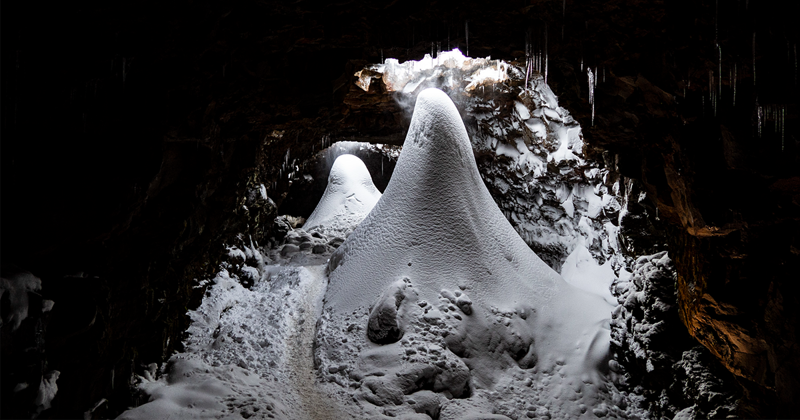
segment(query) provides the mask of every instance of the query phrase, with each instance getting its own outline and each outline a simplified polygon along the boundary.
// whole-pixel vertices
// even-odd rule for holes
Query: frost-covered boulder
[[[428,88],[418,96],[409,131],[391,180],[379,202],[329,260],[329,282],[317,339],[317,363],[331,382],[344,383],[338,374],[360,383],[363,400],[376,404],[399,404],[400,400],[388,398],[391,389],[409,395],[428,389],[450,398],[477,398],[474,393],[492,389],[512,376],[508,372],[526,371],[542,380],[541,391],[551,396],[540,401],[552,415],[569,417],[582,416],[580,404],[594,404],[601,393],[597,371],[607,365],[609,304],[599,296],[572,287],[536,256],[509,224],[486,189],[477,168],[468,135],[456,107],[443,91]],[[579,397],[565,398],[567,392],[575,392]]]
[[[361,222],[369,213],[380,198],[381,194],[374,185],[369,172],[364,163],[356,156],[349,154],[343,154],[337,158],[331,169],[326,190],[316,208],[303,225],[304,230],[310,232],[314,230],[320,231],[329,236],[343,236]]]

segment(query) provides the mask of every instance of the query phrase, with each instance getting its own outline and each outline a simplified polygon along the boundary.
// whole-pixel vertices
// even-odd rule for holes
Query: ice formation
[[[371,176],[364,163],[356,156],[349,154],[343,154],[336,159],[331,169],[327,187],[319,203],[307,220],[303,227],[307,232],[317,230],[327,234],[333,234],[337,236],[343,236],[351,229],[364,219],[380,198],[381,194],[374,185]]]
[[[644,198],[613,173],[584,158],[581,127],[558,102],[541,74],[497,60],[468,58],[453,50],[402,64],[393,59],[360,72],[359,86],[366,91],[375,79],[402,101],[410,103],[427,86],[441,86],[475,122],[464,127],[448,98],[436,90],[420,95],[420,105],[390,185],[367,218],[343,244],[345,232],[354,229],[358,218],[342,220],[344,234],[317,230],[311,217],[304,228],[285,229],[274,246],[232,245],[218,275],[197,285],[211,284],[200,307],[190,313],[192,321],[184,349],[159,370],[154,363],[138,378],[139,388],[152,401],[123,414],[122,418],[306,418],[502,419],[604,417],[653,418],[640,388],[625,387],[626,372],[617,359],[608,360],[608,282],[613,280],[612,294],[622,303],[613,312],[615,352],[624,351],[636,358],[643,354],[658,369],[669,370],[645,339],[661,324],[655,315],[640,319],[626,314],[656,314],[661,307],[639,297],[639,264],[626,263],[618,236],[629,207]],[[323,152],[332,161],[344,143],[338,142]],[[687,407],[662,395],[659,400],[678,410]],[[539,261],[529,248],[533,248],[561,277]],[[293,163],[284,172],[304,177]],[[648,284],[671,288],[672,282],[653,281]],[[383,150],[395,162],[398,149]],[[654,262],[669,260],[660,254],[648,258]],[[700,404],[681,411],[704,412]],[[332,273],[326,274],[326,261],[330,256]],[[473,154],[483,156],[476,170]]]
[[[581,404],[596,404],[602,395],[598,370],[605,368],[609,339],[608,320],[611,308],[601,297],[570,286],[528,248],[494,203],[478,172],[469,138],[456,107],[445,93],[435,88],[420,92],[402,153],[387,189],[375,208],[331,257],[323,320],[318,331],[317,354],[323,372],[332,372],[329,381],[343,382],[356,381],[361,390],[357,398],[377,406],[404,406],[419,393],[433,391],[441,396],[424,394],[443,413],[477,404],[485,410],[493,404],[480,400],[508,384],[509,368],[539,392],[549,396],[540,400],[542,409],[557,417],[582,416]],[[506,406],[513,418],[523,415]],[[460,403],[452,397],[467,398]],[[394,407],[399,415],[403,407]]]

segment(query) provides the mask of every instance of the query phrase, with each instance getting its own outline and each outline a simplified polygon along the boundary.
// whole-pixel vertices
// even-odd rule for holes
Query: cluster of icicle
[[[531,74],[532,70],[544,75],[544,82],[547,84],[549,59],[547,49],[547,32],[545,28],[543,48],[541,45],[535,49],[530,38],[530,34],[526,34],[526,44],[525,48],[526,60],[526,75],[525,86],[527,87],[530,74]]]
[[[759,105],[756,101],[757,109],[757,126],[758,136],[761,137],[763,128],[766,124],[767,119],[774,121],[774,132],[776,133],[780,132],[781,140],[781,149],[783,152],[785,145],[785,122],[786,106],[777,104]]]

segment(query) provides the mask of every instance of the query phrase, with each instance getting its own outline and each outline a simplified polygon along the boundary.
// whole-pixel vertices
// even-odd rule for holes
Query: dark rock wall
[[[63,2],[46,6],[27,1],[2,4],[2,265],[15,264],[43,278],[42,297],[56,302],[48,318],[40,362],[60,371],[58,396],[45,417],[79,417],[103,397],[110,401],[96,416],[112,416],[134,403],[127,392],[132,373],[176,350],[186,325],[185,310],[198,302],[203,291],[192,286],[216,266],[224,242],[267,240],[271,221],[290,188],[285,170],[319,150],[321,138],[401,144],[409,117],[386,95],[368,95],[352,84],[354,72],[385,57],[416,60],[431,49],[459,47],[470,55],[509,59],[524,57],[526,37],[536,51],[548,46],[550,83],[559,100],[583,126],[589,153],[640,182],[667,228],[670,254],[677,270],[681,319],[690,333],[742,380],[749,403],[743,405],[750,416],[797,416],[797,296],[792,292],[800,263],[800,164],[798,160],[796,56],[797,31],[790,7],[782,2],[714,2],[612,1],[606,2],[535,0],[489,4],[480,2],[222,2],[200,1],[148,2]],[[10,412],[19,350],[6,345],[3,339],[2,414]],[[757,104],[783,107],[786,120],[783,141],[768,116],[759,138]],[[599,69],[594,128],[582,64]],[[713,113],[709,70],[719,83],[717,39],[722,49],[722,90]],[[736,107],[729,71],[736,63]],[[756,35],[756,78],[753,74],[753,31]],[[272,201],[259,197],[261,183]],[[30,317],[30,329],[42,318]]]

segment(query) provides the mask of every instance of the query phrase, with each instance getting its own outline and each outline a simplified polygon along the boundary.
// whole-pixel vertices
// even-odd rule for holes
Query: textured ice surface
[[[531,410],[517,407],[507,398],[503,403],[493,394],[527,386],[520,396],[539,398],[533,408],[557,417],[594,416],[585,408],[600,403],[604,394],[599,371],[606,363],[609,338],[608,327],[611,306],[600,297],[569,285],[529,249],[500,211],[480,178],[467,133],[456,108],[447,95],[436,89],[428,89],[419,94],[409,131],[394,173],[379,203],[329,260],[330,278],[317,340],[321,372],[328,372],[327,380],[359,388],[357,400],[379,407],[392,406],[397,416],[410,407],[405,399],[430,390],[445,398],[431,397],[443,418],[463,418],[467,413],[484,416],[499,411],[518,418]]]
[[[420,93],[404,147],[391,180],[382,198],[371,213],[333,256],[331,264],[331,287],[326,298],[327,305],[337,312],[349,312],[365,304],[369,305],[389,284],[408,276],[418,289],[423,289],[426,298],[433,297],[443,288],[467,290],[479,302],[491,305],[498,303],[513,309],[515,305],[538,305],[549,301],[564,284],[557,274],[532,253],[500,212],[479,175],[467,134],[457,110],[445,93],[431,89]]]
[[[309,231],[317,230],[324,233],[342,236],[363,220],[382,195],[374,185],[369,172],[364,164],[358,157],[348,154],[343,154],[337,158],[332,167],[328,180],[328,185],[320,201],[303,226],[304,230]]]

